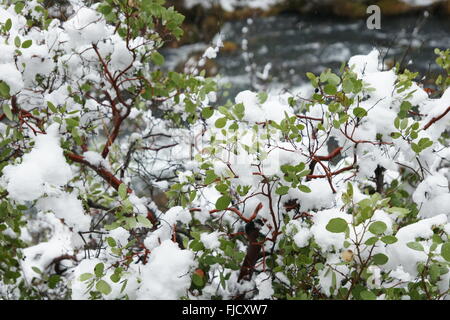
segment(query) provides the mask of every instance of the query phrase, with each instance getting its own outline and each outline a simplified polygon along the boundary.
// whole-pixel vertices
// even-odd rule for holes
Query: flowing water
[[[224,25],[221,32],[223,41],[231,41],[238,44],[238,50],[231,53],[220,53],[215,61],[218,65],[222,83],[231,83],[229,91],[230,97],[243,89],[271,89],[278,88],[291,89],[306,83],[305,73],[309,71],[319,73],[325,68],[331,68],[337,71],[342,63],[355,54],[367,54],[374,48],[378,48],[387,64],[402,62],[408,69],[419,72],[423,76],[436,71],[434,48],[450,49],[450,18],[431,16],[425,14],[421,16],[410,16],[387,18],[382,18],[380,30],[368,30],[365,21],[331,18],[307,17],[295,15],[284,15],[265,18],[256,18],[248,20],[229,22]]]

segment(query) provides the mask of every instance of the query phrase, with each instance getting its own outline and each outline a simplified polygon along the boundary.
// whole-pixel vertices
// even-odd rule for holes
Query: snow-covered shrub
[[[449,51],[436,51],[443,72],[433,93],[416,82],[417,74],[396,68],[384,72],[377,51],[353,57],[338,75],[326,69],[321,75],[307,74],[312,86],[311,92],[276,94],[245,91],[221,107],[216,102],[216,84],[194,68],[190,74],[163,71],[164,58],[158,51],[169,37],[180,37],[183,17],[157,0],[108,0],[100,2],[70,0],[64,10],[69,16],[58,17],[53,7],[47,10],[42,1],[2,1],[0,8],[0,91],[2,110],[0,126],[0,295],[5,298],[84,299],[278,299],[448,299],[450,255],[449,131],[450,90],[447,83]],[[207,49],[203,59],[214,57],[221,45]],[[156,200],[165,191],[170,201]]]

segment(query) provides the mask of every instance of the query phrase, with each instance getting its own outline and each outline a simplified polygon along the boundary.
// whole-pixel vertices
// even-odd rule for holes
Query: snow
[[[123,247],[127,245],[128,244],[128,240],[130,237],[130,232],[127,230],[121,227],[119,227],[109,232],[109,236],[116,240],[116,241],[119,245]]]
[[[77,231],[88,231],[90,228],[91,218],[83,213],[84,212],[81,200],[79,200],[76,194],[72,193],[62,193],[61,195],[42,198],[38,200],[37,204],[37,208],[44,211],[52,211],[58,218],[63,219],[65,224]]]
[[[427,218],[442,214],[447,214],[450,218],[450,200],[449,183],[447,177],[441,174],[433,174],[435,175],[430,175],[418,185],[412,196],[413,201],[417,204],[420,209],[420,216]]]
[[[239,93],[235,98],[236,104],[243,103],[245,108],[245,113],[244,120],[251,122],[263,122],[267,120],[272,120],[278,122],[284,119],[286,113],[290,116],[292,116],[292,110],[287,103],[285,103],[289,96],[288,94],[280,96],[271,95],[263,104],[259,104],[258,94],[251,91],[247,90]]]
[[[147,248],[151,250],[159,245],[163,241],[172,238],[173,229],[177,224],[179,222],[185,224],[189,223],[192,218],[190,212],[180,206],[176,206],[171,208],[163,215],[159,217],[161,223],[158,229],[147,236],[144,242]]]
[[[73,48],[80,48],[86,45],[95,44],[107,35],[106,26],[106,22],[100,13],[93,9],[85,7],[82,7],[77,11],[75,15],[65,22],[63,26],[68,35]]]
[[[421,251],[417,251],[407,247],[407,243],[416,241],[416,238],[430,239],[433,235],[433,228],[435,227],[448,225],[447,216],[443,214],[430,218],[421,220],[413,224],[400,228],[396,234],[398,241],[395,243],[387,247],[387,253],[389,260],[386,266],[388,268],[395,268],[402,265],[403,270],[413,276],[417,275],[417,262],[426,262],[427,258],[426,253],[430,245],[423,241],[421,242],[425,249],[425,252]]]
[[[70,254],[73,249],[71,238],[71,234],[67,229],[54,215],[41,213],[37,215],[37,220],[41,220],[47,223],[52,228],[51,233],[48,241],[44,241],[36,245],[23,249],[24,260],[22,262],[22,268],[25,279],[30,283],[33,277],[40,278],[40,275],[33,270],[33,266],[37,268],[42,272],[45,272],[48,268],[52,268],[52,260],[66,254]]]
[[[0,81],[4,81],[10,88],[10,95],[14,95],[21,91],[24,87],[24,83],[22,78],[22,74],[11,64],[7,63],[9,64],[0,64]]]
[[[332,219],[337,218],[341,218],[349,222],[351,221],[351,216],[338,210],[333,208],[321,211],[315,213],[312,219],[314,223],[310,230],[317,244],[318,244],[322,251],[326,252],[335,249],[342,249],[345,238],[345,233],[333,233],[325,229],[328,223]]]
[[[186,290],[190,287],[191,281],[189,271],[197,264],[194,260],[194,253],[188,250],[181,250],[178,245],[170,240],[165,240],[157,247],[153,249],[148,262],[142,269],[142,283],[137,293],[137,300],[175,300],[187,294]]]
[[[257,300],[270,299],[273,295],[275,291],[274,290],[272,286],[271,274],[267,273],[259,273],[255,279],[255,283],[258,290],[258,295],[253,299]]]
[[[213,250],[219,248],[220,244],[219,239],[219,237],[221,233],[217,231],[213,231],[215,232],[207,233],[202,233],[200,239],[201,241],[204,245],[206,249],[210,249]]]
[[[109,168],[109,165],[106,159],[105,159],[97,152],[91,151],[87,151],[83,153],[83,155],[84,159],[90,163],[92,165],[96,167],[100,167],[102,166],[106,168]]]
[[[30,201],[35,200],[41,197],[49,190],[66,185],[72,177],[72,172],[70,167],[66,162],[59,141],[58,124],[54,124],[47,128],[47,134],[39,135],[34,138],[35,145],[31,151],[23,156],[22,163],[15,165],[8,165],[3,170],[6,187],[11,198],[18,201]]]

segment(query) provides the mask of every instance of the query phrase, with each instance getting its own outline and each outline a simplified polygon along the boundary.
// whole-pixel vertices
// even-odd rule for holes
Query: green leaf
[[[215,205],[217,210],[223,210],[229,207],[229,206],[231,202],[231,198],[228,196],[222,196],[217,200]]]
[[[27,40],[22,43],[22,48],[26,49],[27,48],[31,47],[32,43],[32,40]]]
[[[260,104],[264,104],[267,101],[268,95],[266,92],[261,92],[257,94],[257,97]]]
[[[366,290],[360,292],[361,299],[366,300],[376,300],[377,297],[376,296],[373,292]]]
[[[103,276],[104,269],[104,265],[103,263],[99,263],[95,266],[94,270],[95,276],[99,278]]]
[[[334,218],[330,220],[327,225],[326,228],[329,232],[336,233],[341,233],[346,231],[348,227],[348,225],[346,221],[344,219],[340,218]]]
[[[385,236],[381,238],[381,241],[387,244],[392,244],[397,242],[398,240],[395,236],[389,235],[387,236]]]
[[[136,217],[139,223],[144,227],[148,228],[152,228],[153,225],[152,224],[147,217],[140,215],[139,215]]]
[[[110,237],[107,237],[106,240],[109,246],[111,247],[115,247],[117,244],[114,238]]]
[[[34,272],[40,275],[42,275],[42,271],[38,268],[34,266],[33,265],[32,269]]]
[[[353,112],[354,116],[360,118],[361,118],[367,115],[367,111],[364,109],[360,107],[358,107],[353,110]]]
[[[306,75],[307,76],[309,80],[313,81],[316,80],[316,76],[312,73],[311,72],[307,72]]]
[[[372,237],[368,239],[365,242],[366,245],[371,246],[375,244],[378,240],[378,237]]]
[[[9,98],[10,94],[10,89],[9,85],[5,82],[4,81],[0,81],[0,95],[5,98]]]
[[[305,193],[310,193],[311,191],[311,190],[308,186],[304,185],[299,185],[299,190]]]
[[[110,286],[107,282],[103,280],[99,280],[96,285],[96,289],[104,295],[107,295],[112,291]]]
[[[387,228],[386,224],[384,222],[380,221],[377,221],[373,223],[369,226],[369,231],[374,234],[379,235],[385,232]]]
[[[164,64],[165,60],[164,57],[158,52],[156,51],[151,54],[151,59],[154,64],[160,66]]]
[[[227,122],[227,118],[223,117],[224,118],[220,118],[216,120],[215,124],[216,128],[221,128],[225,127],[225,126]]]
[[[6,32],[10,31],[10,30],[12,26],[12,22],[10,18],[9,17],[5,23],[4,28]]]
[[[208,170],[206,173],[206,178],[205,176],[204,184],[208,185],[213,182],[218,178],[214,171],[212,170]]]
[[[192,280],[195,285],[199,287],[203,287],[204,283],[204,281],[203,277],[199,276],[198,274],[194,273],[192,277]]]
[[[374,264],[379,265],[383,265],[387,263],[389,259],[385,254],[379,253],[377,254],[376,254],[372,257]]]
[[[417,251],[424,251],[424,249],[422,245],[423,244],[421,244],[417,242],[408,242],[407,245],[409,248]]]
[[[214,109],[210,107],[207,107],[202,110],[202,117],[206,119],[208,119],[213,115],[214,111]]]
[[[289,191],[290,188],[287,186],[282,186],[276,189],[276,194],[281,195],[286,195]]]
[[[79,278],[82,282],[92,278],[93,276],[93,274],[89,273],[85,273],[81,274]]]
[[[353,187],[352,183],[348,182],[347,185],[347,193],[350,198],[352,198],[354,193]]]
[[[121,183],[123,184],[120,184],[118,189],[119,197],[123,200],[125,200],[127,197],[128,191],[127,193],[128,189],[126,185],[127,184]]]
[[[121,278],[120,274],[116,273],[112,274],[110,277],[111,281],[113,281],[115,283],[119,282]]]
[[[445,260],[450,262],[450,242],[447,242],[441,246],[441,254],[442,256]]]
[[[7,117],[10,121],[13,121],[13,116],[11,108],[8,104],[3,104],[3,112]]]
[[[20,48],[21,44],[21,42],[20,37],[16,36],[14,40],[14,43],[17,48]]]
[[[349,93],[351,93],[353,89],[354,88],[353,83],[350,79],[345,79],[343,82],[343,91],[348,94]]]
[[[17,2],[14,7],[15,12],[18,14],[20,14],[25,6],[25,3],[23,2]]]
[[[47,104],[48,108],[54,113],[58,113],[58,109],[56,107],[52,102],[48,101]]]
[[[331,84],[327,84],[324,88],[324,92],[329,95],[335,95],[337,92],[336,86]]]
[[[55,288],[57,283],[61,280],[61,276],[60,276],[56,274],[52,275],[51,275],[48,280],[48,285],[50,289],[54,289]]]

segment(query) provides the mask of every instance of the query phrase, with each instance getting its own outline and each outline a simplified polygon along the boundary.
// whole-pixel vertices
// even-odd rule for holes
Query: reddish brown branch
[[[233,212],[241,218],[244,222],[249,223],[255,219],[258,213],[262,208],[263,207],[262,203],[259,203],[255,209],[251,217],[250,218],[246,218],[237,208],[231,207],[222,210],[214,209],[209,211],[210,214],[216,213],[222,211],[229,211]],[[202,210],[199,208],[192,208],[191,207],[190,212],[197,212]]]
[[[115,189],[118,190],[119,187],[123,182],[112,174],[112,173],[104,168],[105,167],[97,166],[93,165],[89,162],[82,156],[71,152],[66,152],[66,156],[71,160],[78,163],[83,164],[91,168],[111,186]],[[127,188],[128,193],[132,193],[132,190],[129,188]]]
[[[329,154],[330,155],[324,156],[314,156],[315,160],[325,161],[329,161],[333,159],[335,157],[340,154],[343,148],[342,147],[338,147]]]
[[[450,105],[442,114],[438,116],[431,119],[423,128],[423,130],[427,130],[430,126],[441,119],[446,116],[446,114],[450,112]]]

